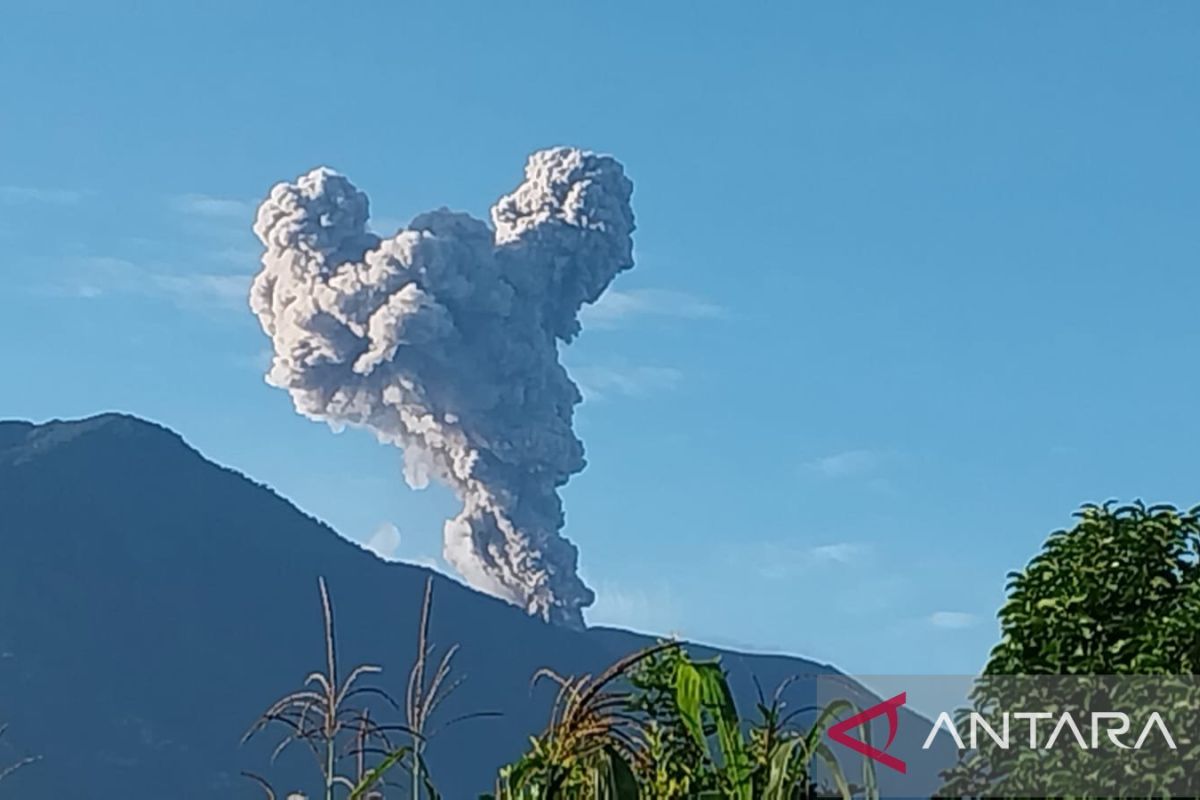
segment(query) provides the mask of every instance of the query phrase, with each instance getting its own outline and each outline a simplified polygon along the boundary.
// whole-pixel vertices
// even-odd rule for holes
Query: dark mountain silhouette
[[[238,772],[245,768],[268,775],[282,791],[314,787],[311,765],[299,748],[272,767],[267,762],[276,737],[240,747],[239,738],[264,708],[323,664],[317,578],[325,575],[334,601],[341,662],[346,668],[366,661],[384,666],[376,682],[401,697],[415,650],[417,619],[428,569],[383,562],[248,478],[208,461],[170,430],[135,418],[113,414],[45,425],[0,421],[0,720],[10,727],[0,746],[0,767],[30,753],[43,758],[0,783],[0,797],[146,800],[262,797]],[[518,756],[546,720],[550,687],[530,691],[530,677],[543,666],[568,674],[594,673],[621,656],[651,643],[646,637],[608,628],[579,632],[546,625],[499,601],[436,575],[432,640],[443,646],[460,643],[455,672],[466,680],[441,712],[446,720],[476,710],[497,710],[502,717],[457,724],[432,741],[429,756],[434,775],[447,799],[472,798],[491,787],[497,766]],[[741,699],[752,709],[752,674],[768,689],[793,673],[829,674],[830,667],[791,657],[720,653]]]

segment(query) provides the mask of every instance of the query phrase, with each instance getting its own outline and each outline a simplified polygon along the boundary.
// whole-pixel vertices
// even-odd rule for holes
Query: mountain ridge
[[[236,774],[244,768],[278,777],[280,791],[300,788],[310,766],[294,753],[269,769],[270,741],[238,748],[239,737],[269,703],[296,687],[324,661],[316,578],[326,578],[333,600],[343,669],[365,662],[383,666],[382,685],[399,696],[414,654],[417,619],[426,578],[434,579],[433,641],[461,645],[455,668],[466,680],[444,708],[447,719],[477,710],[500,710],[502,718],[455,726],[430,745],[431,771],[449,800],[488,790],[497,767],[515,758],[545,723],[552,694],[547,687],[530,689],[531,676],[545,666],[564,674],[595,673],[622,656],[653,643],[654,638],[615,628],[566,629],[552,626],[422,566],[383,561],[261,484],[231,468],[213,463],[171,428],[128,415],[109,413],[78,420],[0,422],[0,666],[0,722],[10,723],[9,737],[0,740],[0,755],[42,754],[41,766],[23,769],[4,784],[23,797],[255,797],[257,792]],[[831,666],[784,655],[759,655],[688,645],[698,657],[721,655],[737,695],[749,702],[756,677],[769,688],[794,673],[837,675]],[[81,741],[62,735],[62,725],[92,733]]]

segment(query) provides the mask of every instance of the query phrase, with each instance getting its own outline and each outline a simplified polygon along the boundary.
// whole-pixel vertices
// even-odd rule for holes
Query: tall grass
[[[344,791],[348,800],[366,800],[383,795],[374,788],[380,785],[387,771],[405,762],[413,749],[394,745],[390,735],[397,733],[416,734],[404,726],[383,726],[373,720],[367,707],[358,701],[369,695],[381,698],[394,708],[396,704],[384,690],[371,686],[357,686],[359,679],[383,671],[375,664],[356,665],[342,680],[339,670],[333,609],[325,581],[321,577],[319,587],[324,627],[325,666],[323,670],[309,673],[301,688],[287,694],[268,707],[243,737],[243,743],[269,727],[282,728],[286,733],[271,754],[272,763],[289,746],[300,743],[312,753],[319,771],[324,800],[334,800],[339,789]],[[246,776],[262,787],[270,800],[277,796],[268,781],[252,772]],[[340,764],[351,759],[356,768],[350,777],[343,773]],[[379,756],[378,763],[368,769],[367,755]]]
[[[547,724],[520,759],[501,770],[493,792],[480,800],[803,800],[830,792],[817,781],[813,770],[821,764],[835,794],[846,800],[858,794],[871,800],[877,797],[873,769],[865,762],[862,786],[851,786],[823,739],[826,728],[854,708],[843,700],[822,708],[786,709],[783,683],[768,700],[759,687],[756,722],[748,723],[740,715],[719,660],[694,661],[678,642],[668,641],[626,656],[597,675],[564,676],[546,668],[535,673],[532,682],[549,681],[558,687]],[[325,666],[307,676],[301,688],[287,694],[268,707],[246,734],[246,740],[271,727],[284,730],[270,760],[297,743],[313,754],[324,800],[378,800],[405,795],[412,800],[440,800],[425,759],[430,740],[442,727],[491,713],[467,714],[436,728],[431,724],[437,710],[461,683],[452,670],[457,644],[439,654],[429,637],[433,602],[432,579],[427,581],[420,613],[415,660],[409,672],[402,710],[386,691],[362,681],[381,672],[378,665],[362,664],[343,674],[338,661],[333,608],[324,579],[319,584],[324,633]],[[404,717],[404,724],[380,724],[367,700],[380,701]],[[244,773],[273,800],[278,796],[269,782],[255,773]],[[396,768],[409,774],[405,784],[389,783],[387,776]],[[806,712],[815,716],[806,728],[796,722]]]
[[[0,782],[6,779],[19,770],[40,760],[40,756],[27,756],[7,766],[0,769]],[[7,733],[8,725],[0,725],[0,739]]]
[[[461,678],[447,683],[451,675],[451,663],[458,648],[457,644],[450,647],[443,655],[436,668],[430,673],[427,669],[435,654],[435,648],[429,641],[429,629],[432,604],[432,577],[426,581],[418,631],[417,653],[408,681],[405,706],[407,726],[410,731],[413,759],[410,796],[414,800],[420,800],[424,788],[428,797],[437,796],[424,765],[425,743],[432,733],[428,726],[434,712],[438,707],[461,684]]]
[[[557,684],[559,688],[545,733],[533,740],[531,750],[520,760],[503,771],[496,789],[496,797],[507,800],[575,795],[585,792],[596,797],[624,797],[637,790],[635,771],[643,755],[644,720],[629,710],[632,695],[621,684],[632,669],[672,645],[664,644],[623,658],[595,677],[567,678],[545,668],[534,675],[534,681],[547,678]]]

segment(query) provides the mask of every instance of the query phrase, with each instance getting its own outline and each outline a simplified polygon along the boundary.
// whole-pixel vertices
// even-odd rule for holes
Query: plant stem
[[[422,765],[421,754],[421,746],[416,736],[413,737],[414,759],[414,767],[412,773],[412,800],[420,800],[420,792]]]
[[[334,738],[327,738],[326,743],[326,777],[325,796],[326,800],[334,800],[334,792],[335,746]]]

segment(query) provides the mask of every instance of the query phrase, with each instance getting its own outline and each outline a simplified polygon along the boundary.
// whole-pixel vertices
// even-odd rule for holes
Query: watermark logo
[[[1090,724],[1080,725],[1072,713],[1065,711],[1059,715],[1048,738],[1043,742],[1038,733],[1037,721],[1053,721],[1056,715],[1048,711],[1002,713],[1000,724],[995,725],[981,714],[974,712],[968,713],[969,746],[960,732],[959,726],[950,713],[942,711],[921,748],[928,751],[939,731],[943,731],[951,737],[958,750],[976,750],[980,748],[979,730],[983,731],[989,739],[986,746],[1007,750],[1012,746],[1011,721],[1017,719],[1017,725],[1028,723],[1028,749],[1033,750],[1051,750],[1059,740],[1076,742],[1081,750],[1098,750],[1103,746],[1102,733],[1115,748],[1123,750],[1142,750],[1156,729],[1166,748],[1173,751],[1178,749],[1175,740],[1161,714],[1157,711],[1151,713],[1146,719],[1134,744],[1130,745],[1121,738],[1131,734],[1131,719],[1128,714],[1116,711],[1090,713]],[[1084,732],[1090,729],[1090,743]]]
[[[1200,675],[1126,676],[1080,675],[886,676],[848,677],[836,674],[818,678],[810,707],[838,712],[820,738],[846,771],[868,766],[882,796],[911,797],[1200,797]]]
[[[897,709],[905,704],[907,697],[906,691],[862,711],[830,727],[827,732],[830,739],[849,748],[902,774],[907,774],[907,766],[906,762],[886,752],[895,739],[898,731],[899,718]],[[888,729],[887,740],[882,749],[875,747],[864,740],[851,737],[847,731],[868,724],[871,720],[886,714]]]

